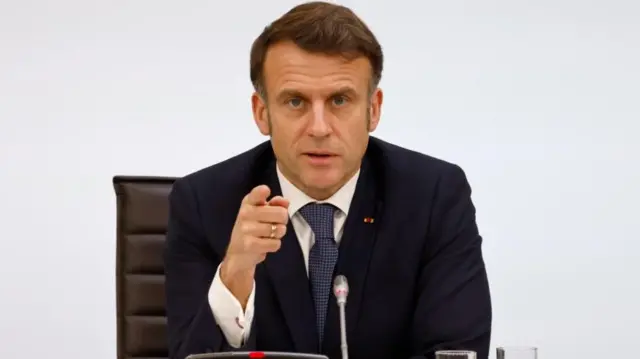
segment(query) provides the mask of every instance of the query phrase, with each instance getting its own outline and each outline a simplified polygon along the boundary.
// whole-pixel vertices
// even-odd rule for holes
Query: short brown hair
[[[303,3],[293,8],[265,28],[252,45],[250,57],[250,77],[255,90],[264,96],[265,92],[263,80],[264,63],[269,46],[282,41],[291,41],[304,50],[310,52],[341,56],[347,59],[353,59],[363,56],[369,60],[372,68],[371,88],[375,89],[380,82],[383,66],[383,54],[380,44],[365,23],[349,8],[335,4],[319,1]]]

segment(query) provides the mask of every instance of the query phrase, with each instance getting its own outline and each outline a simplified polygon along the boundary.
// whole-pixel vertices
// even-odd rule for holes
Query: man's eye
[[[302,100],[299,98],[293,98],[289,100],[288,103],[291,107],[296,108],[300,107],[302,104]]]
[[[333,99],[333,101],[334,105],[339,106],[340,106],[344,105],[347,101],[346,97],[342,96],[335,96]]]

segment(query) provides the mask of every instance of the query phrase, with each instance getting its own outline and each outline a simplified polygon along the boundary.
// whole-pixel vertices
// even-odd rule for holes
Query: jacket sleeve
[[[221,261],[220,255],[216,254],[208,243],[203,229],[201,216],[195,194],[186,177],[175,182],[169,197],[169,217],[166,244],[164,255],[165,275],[165,286],[169,359],[182,359],[191,354],[237,350],[249,350],[255,342],[255,330],[252,330],[252,335],[242,347],[235,349],[228,345],[220,328],[215,321],[208,298],[208,293],[217,268]]]
[[[474,206],[471,199],[471,189],[464,173],[458,166],[451,166],[441,177],[437,186],[430,222],[429,238],[425,247],[424,260],[418,280],[418,299],[412,328],[413,358],[433,358],[435,351],[444,349],[457,350],[474,350],[478,359],[487,359],[489,354],[492,318],[492,311],[489,286],[481,248],[482,240],[477,227]]]

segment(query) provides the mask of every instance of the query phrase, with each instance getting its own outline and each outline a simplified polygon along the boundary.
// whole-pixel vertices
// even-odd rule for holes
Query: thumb
[[[290,203],[289,200],[286,199],[281,196],[275,196],[269,201],[269,205],[272,206],[280,206],[286,208],[288,208]]]

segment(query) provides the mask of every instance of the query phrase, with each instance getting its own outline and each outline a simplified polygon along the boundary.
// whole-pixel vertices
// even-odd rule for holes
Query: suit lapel
[[[291,221],[289,221],[286,234],[282,239],[281,248],[275,253],[270,254],[265,261],[265,265],[272,280],[273,285],[297,352],[306,353],[318,353],[318,337],[315,325],[315,311],[305,264],[300,245]],[[263,183],[267,184],[270,188],[273,196],[282,194],[275,168],[275,159],[266,170]]]
[[[349,284],[349,294],[347,300],[346,311],[347,333],[352,333],[357,326],[369,263],[376,239],[376,221],[382,219],[375,217],[381,215],[381,201],[377,196],[377,174],[370,162],[365,156],[353,200],[348,214],[339,249],[339,256],[334,275],[345,275]],[[325,354],[332,356],[339,356],[340,339],[339,310],[333,293],[330,300],[325,331],[325,342],[322,347]]]

